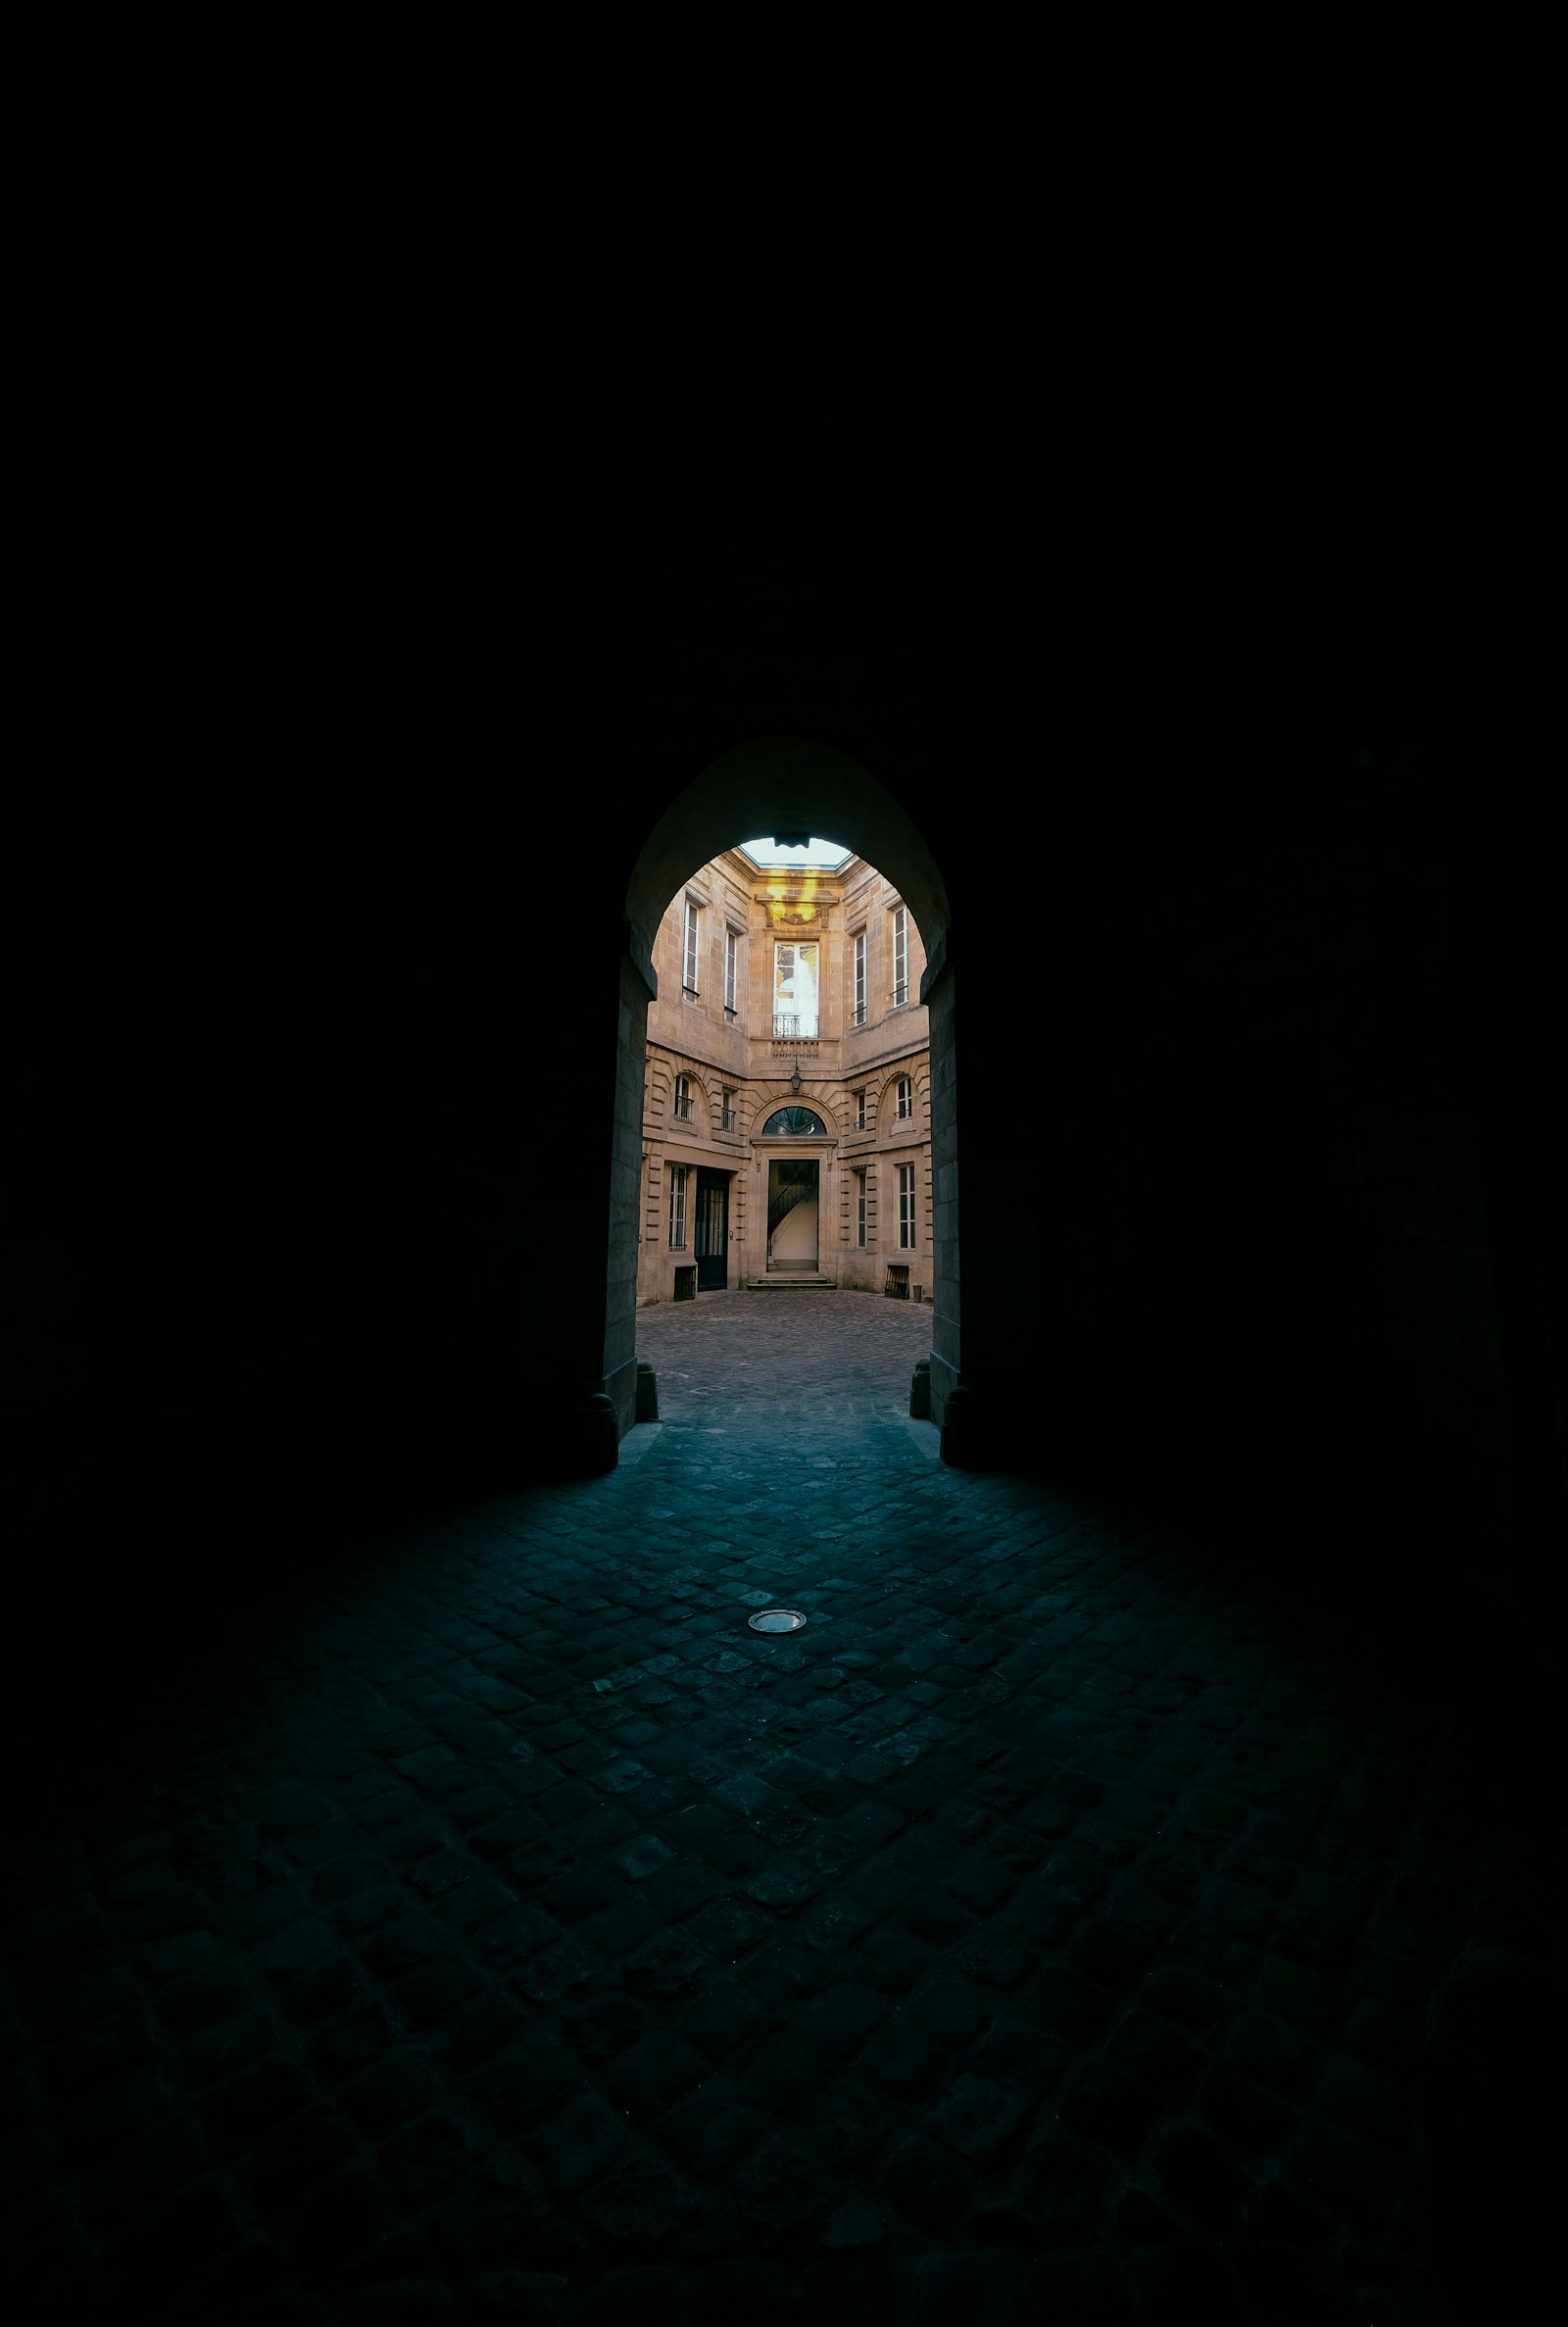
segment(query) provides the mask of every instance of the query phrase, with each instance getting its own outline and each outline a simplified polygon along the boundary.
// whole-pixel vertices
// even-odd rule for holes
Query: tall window
[[[864,1249],[867,1241],[867,1176],[865,1168],[859,1168],[855,1174],[857,1186],[857,1226],[856,1243],[858,1248]]]
[[[726,928],[724,965],[724,1009],[733,1015],[737,1008],[737,969],[739,941],[737,931]]]
[[[688,899],[685,906],[685,917],[683,982],[685,989],[694,993],[699,990],[699,971],[700,950],[699,932],[700,913],[698,906]]]
[[[907,1119],[913,1115],[913,1099],[912,1080],[907,1076],[899,1078],[897,1085],[897,1107],[896,1111],[898,1119]]]
[[[692,1100],[690,1078],[683,1073],[675,1077],[674,1094],[674,1114],[678,1120],[690,1121],[692,1114]]]
[[[816,1038],[818,1029],[818,949],[815,943],[804,944],[780,942],[775,944],[774,1038]]]
[[[724,1088],[722,1091],[721,1129],[728,1130],[735,1128],[736,1116],[733,1105],[735,1094],[734,1088]]]
[[[862,930],[856,934],[854,941],[854,1023],[858,1027],[866,1022],[866,932]]]
[[[915,1244],[915,1166],[911,1164],[899,1165],[899,1249],[912,1249]]]
[[[863,1088],[856,1092],[856,1129],[864,1130],[867,1126],[867,1094]]]
[[[680,1164],[670,1167],[669,1220],[669,1244],[671,1249],[683,1249],[686,1242],[686,1197],[687,1179],[690,1166]]]
[[[905,1005],[907,999],[907,953],[906,909],[901,905],[893,913],[894,969],[893,1002],[897,1006]]]

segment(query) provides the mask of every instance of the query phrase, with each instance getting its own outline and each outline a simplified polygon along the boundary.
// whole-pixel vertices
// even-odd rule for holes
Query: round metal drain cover
[[[783,1608],[771,1608],[760,1610],[748,1618],[749,1628],[766,1634],[790,1633],[803,1627],[808,1621],[806,1614],[800,1611]]]

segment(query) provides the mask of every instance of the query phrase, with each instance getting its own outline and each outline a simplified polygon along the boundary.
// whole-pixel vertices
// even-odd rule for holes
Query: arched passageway
[[[637,1244],[642,1169],[642,1098],[648,1007],[659,991],[653,961],[654,936],[671,898],[697,868],[751,831],[825,831],[877,868],[896,888],[913,918],[926,955],[917,997],[928,1013],[930,1043],[933,1345],[932,1371],[933,1420],[944,1423],[959,1387],[965,1353],[958,1270],[957,1025],[951,949],[951,909],[944,874],[925,837],[889,788],[846,751],[811,739],[764,734],[715,755],[660,816],[639,852],[625,899],[626,959],[618,1031],[604,1383],[621,1434],[635,1420]],[[961,1441],[950,1431],[949,1452],[962,1459]]]
[[[53,989],[100,1019],[160,932],[180,971],[133,1016],[135,1077],[93,1074],[94,1027],[58,1023],[24,1121],[31,1167],[13,1182],[13,1430],[73,1467],[105,1443],[103,1508],[62,1558],[59,1624],[21,1609],[8,1708],[80,1671],[87,1638],[145,1704],[74,1739],[86,1800],[63,1799],[55,1736],[17,1751],[7,1955],[30,2191],[13,2211],[14,2278],[93,2316],[200,2270],[199,2317],[494,2299],[514,2261],[613,2313],[610,2270],[690,2271],[708,2316],[835,2295],[804,2257],[868,2256],[857,2312],[1033,2316],[1075,2303],[1330,2318],[1371,2287],[1421,2300],[1425,2225],[1472,2227],[1485,2301],[1533,2207],[1474,2205],[1506,2106],[1417,2127],[1420,2030],[1444,1964],[1469,1944],[1550,1947],[1543,1547],[1555,1541],[1556,1161],[1529,998],[1543,993],[1501,850],[1476,903],[1474,818],[1440,820],[1426,776],[1281,732],[1293,691],[1243,715],[1230,685],[1185,716],[1117,628],[1113,679],[1065,707],[1030,654],[978,656],[967,688],[877,673],[676,670],[612,721],[602,635],[519,735],[510,639],[504,749],[460,725],[476,690],[455,669],[418,734],[399,685],[368,815],[362,727],[326,782],[291,730],[302,811],[242,834],[247,890],[191,882],[189,830],[107,867],[120,914],[97,919],[77,864],[38,960],[91,963]],[[970,1394],[1011,1402],[1043,1461],[1070,1446],[1092,1365],[1117,1453],[1198,1451],[1246,1531],[1236,1560],[1040,1482],[945,1469],[888,1432],[902,1479],[837,1478],[780,1559],[773,1474],[634,1431],[622,1468],[516,1492],[528,1461],[566,1454],[630,1315],[624,1129],[635,1135],[649,918],[703,855],[779,813],[748,739],[795,721],[799,819],[862,847],[909,895],[954,1005],[952,904],[963,946],[962,1360]],[[339,1516],[421,1442],[470,1481],[481,1439],[503,1507],[324,1574],[154,1689],[140,1657],[209,1596],[340,1538]],[[1359,1397],[1381,1442],[1397,1408],[1425,1422],[1434,1495],[1379,1523],[1344,1443]],[[1025,769],[1047,799],[1050,842],[999,897],[965,799]],[[1528,1528],[1435,1531],[1458,1448],[1499,1509],[1534,1431],[1543,1453]],[[567,884],[578,946],[541,1004],[517,959]],[[1421,1605],[1453,1610],[1464,1655],[1428,1684],[1408,1653]],[[1016,1185],[990,1133],[1002,1105],[1050,1113]],[[749,1632],[744,1610],[786,1591],[811,1611],[799,1649]],[[764,2259],[722,2255],[709,2200],[719,2178]],[[106,1089],[146,1141],[102,1169]],[[1388,1653],[1354,1644],[1381,1575],[1394,1601]],[[1495,1703],[1475,1687],[1490,1584],[1498,1613]],[[1354,1589],[1306,1608],[1333,1548],[1356,1554]],[[1299,1526],[1301,1494],[1339,1460],[1329,1525]],[[1052,1013],[1050,1059],[1023,1083],[1031,1008]],[[942,860],[926,890],[889,801]],[[235,1530],[267,1483],[277,1502],[244,1557]],[[708,814],[732,750],[741,790]],[[614,1157],[604,1109],[618,1040]]]

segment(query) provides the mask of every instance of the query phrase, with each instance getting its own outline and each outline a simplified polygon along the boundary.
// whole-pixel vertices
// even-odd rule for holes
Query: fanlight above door
[[[762,1126],[762,1135],[826,1135],[826,1126],[820,1117],[811,1110],[804,1106],[792,1105],[777,1110],[767,1117]]]

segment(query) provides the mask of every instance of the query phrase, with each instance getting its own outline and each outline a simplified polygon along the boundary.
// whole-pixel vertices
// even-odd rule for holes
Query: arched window
[[[905,1119],[911,1117],[913,1114],[913,1085],[910,1077],[900,1077],[897,1084],[897,1119]]]
[[[821,1118],[810,1109],[792,1104],[776,1111],[762,1124],[762,1134],[795,1136],[811,1135],[825,1135],[826,1128]]]
[[[692,1115],[692,1099],[690,1078],[682,1073],[675,1076],[673,1110],[678,1120],[690,1120]]]

